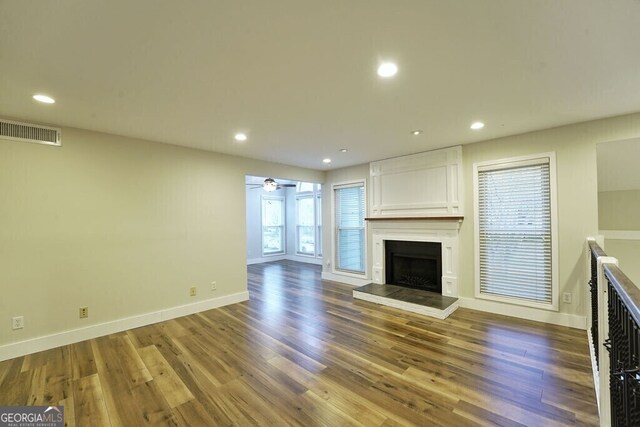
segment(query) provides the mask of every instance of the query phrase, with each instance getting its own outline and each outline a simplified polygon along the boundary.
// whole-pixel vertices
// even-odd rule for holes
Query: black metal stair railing
[[[613,426],[640,426],[640,291],[616,265],[606,264],[604,270],[608,292],[608,310],[609,336],[605,343],[610,359],[610,381],[611,421]]]
[[[591,270],[590,279],[588,283],[590,291],[591,313],[591,322],[590,331],[594,348],[594,351],[596,366],[599,370],[599,363],[598,318],[598,284],[597,259],[602,256],[606,256],[604,252],[597,243],[593,242],[589,242],[591,266]]]

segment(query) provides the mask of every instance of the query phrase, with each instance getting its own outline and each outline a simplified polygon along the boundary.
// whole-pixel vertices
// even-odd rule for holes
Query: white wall
[[[2,292],[0,300],[0,355],[7,345],[30,339],[125,319],[144,314],[246,292],[245,175],[267,175],[321,182],[325,173],[180,147],[64,127],[62,148],[0,140],[0,281]],[[12,316],[25,316],[25,329],[10,330]],[[89,306],[89,319],[78,319],[78,308]],[[190,298],[189,289],[192,285],[198,288],[198,295]],[[217,291],[211,291],[209,283],[217,280]]]
[[[604,249],[607,255],[617,258],[621,269],[640,288],[640,190],[622,190],[620,191],[602,191],[598,193],[599,219],[600,234],[605,235],[605,245]],[[615,233],[609,233],[612,229]]]
[[[605,243],[604,250],[607,255],[618,259],[618,265],[622,270],[633,282],[638,287],[640,287],[640,239],[612,239],[606,238]]]
[[[598,196],[599,228],[602,230],[640,230],[640,189],[634,190],[612,191],[599,191]],[[640,163],[640,158],[637,159]],[[640,169],[638,173],[640,176]]]

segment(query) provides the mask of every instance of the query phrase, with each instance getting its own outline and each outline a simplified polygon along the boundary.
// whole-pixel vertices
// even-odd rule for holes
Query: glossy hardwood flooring
[[[443,321],[351,299],[352,287],[320,280],[320,268],[290,261],[249,266],[250,301],[15,359],[0,363],[0,405],[65,405],[67,425],[90,426],[181,425],[192,426],[258,425],[395,426],[399,425],[446,426],[497,425],[512,426],[597,425],[598,421],[585,332],[462,309]]]

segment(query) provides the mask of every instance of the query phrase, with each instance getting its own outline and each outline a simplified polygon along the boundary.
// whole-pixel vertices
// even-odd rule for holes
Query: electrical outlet
[[[83,307],[79,308],[79,318],[87,318],[88,316],[88,307]]]
[[[191,287],[190,290],[190,296],[196,296],[197,292],[197,291],[196,287]]]
[[[214,291],[217,289],[217,283],[216,281],[212,281],[211,284],[211,290]]]
[[[12,329],[15,330],[24,328],[24,316],[18,316],[12,318]]]
[[[567,303],[568,304],[572,303],[572,294],[570,293],[563,293],[563,303]]]

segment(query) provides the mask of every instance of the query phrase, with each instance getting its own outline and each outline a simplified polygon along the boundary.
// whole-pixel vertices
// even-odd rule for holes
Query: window
[[[285,254],[285,245],[284,241],[285,235],[285,231],[284,198],[272,196],[262,196],[262,248],[263,256],[281,254]]]
[[[297,253],[307,255],[315,256],[315,243],[316,239],[315,220],[315,213],[314,198],[313,194],[303,196],[298,196],[296,200],[297,206]]]
[[[305,182],[299,182],[296,187],[296,191],[299,193],[309,192],[313,192],[317,184]]]
[[[321,184],[300,182],[297,186],[296,207],[296,254],[301,255],[322,258],[321,195]]]
[[[551,153],[543,156],[529,157],[474,165],[476,240],[476,293],[478,297],[514,302],[525,305],[557,309],[557,237],[555,219],[555,155]]]
[[[336,255],[335,266],[337,270],[361,274],[365,274],[365,226],[364,222],[365,212],[365,198],[364,183],[359,183],[335,186],[334,190],[335,210],[335,223]]]

